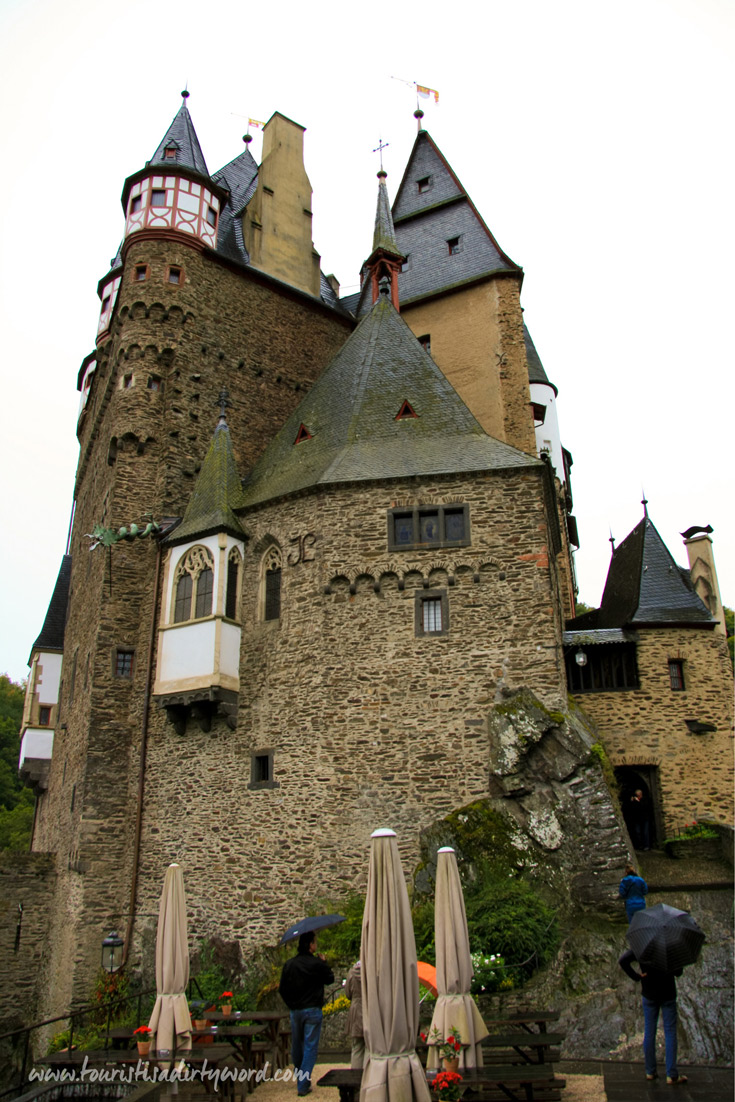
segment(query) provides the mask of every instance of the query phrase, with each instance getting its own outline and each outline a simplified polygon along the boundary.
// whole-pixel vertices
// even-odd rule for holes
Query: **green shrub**
[[[465,889],[465,901],[471,950],[482,954],[495,953],[502,957],[506,966],[526,977],[551,959],[559,943],[558,924],[554,910],[545,904],[531,888],[517,880],[500,879],[483,871],[476,880]]]

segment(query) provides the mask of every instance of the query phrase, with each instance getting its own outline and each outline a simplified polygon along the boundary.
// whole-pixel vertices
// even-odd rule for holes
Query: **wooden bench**
[[[555,1076],[548,1064],[524,1064],[520,1065],[496,1065],[488,1067],[465,1069],[460,1072],[463,1082],[460,1088],[464,1097],[486,1100],[503,1099],[513,1102],[559,1102],[561,1089],[565,1087],[566,1081]],[[354,1102],[360,1091],[362,1076],[362,1069],[332,1069],[317,1081],[320,1087],[338,1087],[341,1102]],[[427,1076],[427,1082],[430,1087],[434,1074],[430,1072]]]

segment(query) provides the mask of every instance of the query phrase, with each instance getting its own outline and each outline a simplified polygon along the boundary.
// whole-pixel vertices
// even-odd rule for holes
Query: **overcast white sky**
[[[730,0],[623,0],[614,5],[586,0],[489,0],[461,5],[421,0],[355,5],[285,1],[271,5],[127,2],[123,5],[81,0],[4,0],[0,9],[0,93],[2,97],[4,170],[0,179],[0,326],[4,411],[0,448],[4,481],[0,670],[20,679],[45,613],[66,541],[76,461],[77,370],[94,343],[99,304],[95,289],[122,237],[121,189],[124,179],[149,159],[181,103],[179,93],[188,81],[189,107],[211,172],[239,153],[247,115],[266,121],[276,109],[306,126],[305,159],[314,191],[314,237],[325,272],[334,272],[347,292],[371,246],[378,163],[372,150],[383,136],[389,191],[394,196],[415,135],[415,96],[392,76],[438,88],[441,103],[425,105],[425,124],[472,197],[502,248],[525,269],[524,314],[548,375],[557,385],[562,438],[574,457],[573,488],[581,541],[577,562],[581,600],[599,604],[609,560],[609,528],[619,543],[642,516],[642,488],[654,522],[678,562],[687,564],[679,533],[691,525],[711,523],[723,600],[735,603],[735,522],[732,505],[732,348],[728,334],[733,300],[732,129],[735,7]],[[260,137],[250,147],[259,160]]]

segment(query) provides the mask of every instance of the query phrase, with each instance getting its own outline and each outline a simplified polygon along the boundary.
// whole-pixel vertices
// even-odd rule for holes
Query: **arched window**
[[[281,611],[281,573],[282,561],[280,549],[274,545],[269,548],[264,557],[263,563],[264,579],[264,621],[279,620]]]
[[[227,566],[227,580],[225,606],[225,616],[229,619],[238,620],[239,596],[239,582],[241,558],[237,548],[233,548],[229,554]]]
[[[177,569],[174,587],[173,623],[180,623],[209,616],[212,611],[213,581],[213,560],[206,548],[199,546],[190,549],[180,563]]]

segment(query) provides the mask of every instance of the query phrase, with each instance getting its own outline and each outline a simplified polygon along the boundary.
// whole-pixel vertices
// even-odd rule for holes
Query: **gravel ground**
[[[562,1091],[562,1102],[606,1102],[602,1075],[566,1075],[566,1089]],[[265,1082],[258,1086],[254,1098],[256,1102],[295,1102],[296,1090],[293,1083]],[[317,1081],[333,1067],[348,1067],[348,1064],[319,1064],[315,1067],[312,1079],[314,1086],[312,1097],[314,1102],[338,1102],[337,1091],[333,1088],[320,1088],[316,1086]]]

